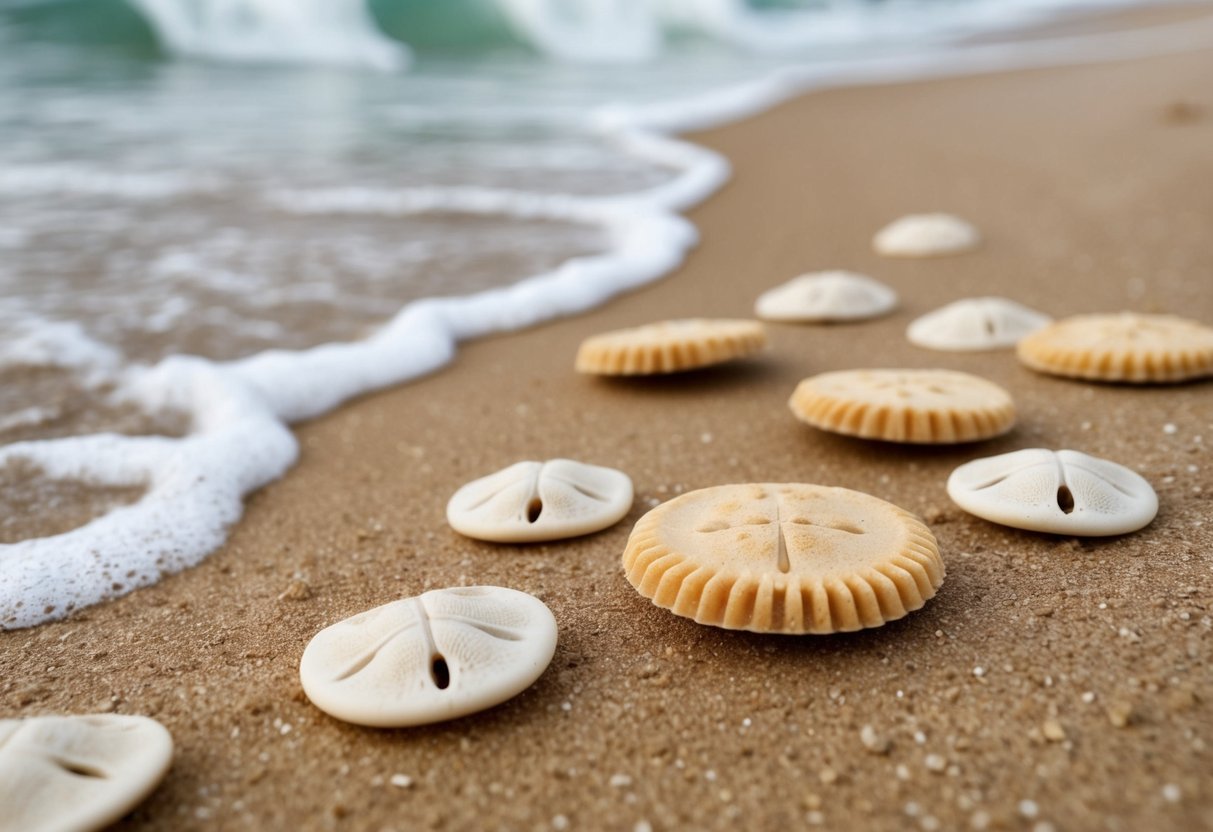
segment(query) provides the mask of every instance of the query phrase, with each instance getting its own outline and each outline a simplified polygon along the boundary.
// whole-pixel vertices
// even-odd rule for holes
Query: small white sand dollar
[[[847,271],[823,271],[799,276],[762,294],[756,302],[755,312],[758,317],[772,321],[807,322],[858,321],[886,314],[897,306],[897,294],[893,289],[867,276]]]
[[[884,228],[874,236],[873,249],[879,254],[889,257],[919,258],[952,255],[972,250],[980,244],[980,234],[973,225],[958,217],[944,213],[930,213],[902,217]]]
[[[913,321],[907,329],[907,339],[917,346],[940,351],[979,351],[1013,347],[1020,339],[1051,322],[1050,317],[1013,301],[999,297],[983,297],[959,300],[944,306]]]
[[[520,462],[463,486],[451,498],[447,507],[448,522],[458,533],[481,540],[510,543],[548,541],[588,534],[611,526],[628,513],[633,501],[633,486],[629,476],[617,470],[566,459],[555,459],[546,462],[530,461]]]
[[[407,727],[449,720],[490,708],[520,693],[537,680],[551,661],[556,646],[557,628],[553,615],[542,601],[524,592],[501,587],[484,586],[435,590],[371,609],[320,631],[305,648],[299,668],[303,691],[318,708],[346,722],[377,727]]]
[[[106,714],[79,716],[48,716],[0,721],[0,829],[33,832],[103,829],[123,817],[152,792],[171,766],[173,745],[169,732],[159,723],[146,717]]]
[[[948,494],[959,507],[983,519],[1022,529],[1068,535],[1101,536],[1124,534],[1142,528],[1152,521],[1158,510],[1157,496],[1147,480],[1125,466],[1072,450],[1026,449],[966,463],[954,470],[947,483]]]

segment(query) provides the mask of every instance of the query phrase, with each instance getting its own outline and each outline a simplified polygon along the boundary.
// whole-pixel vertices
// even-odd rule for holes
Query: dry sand
[[[156,716],[179,744],[173,772],[126,828],[319,829],[867,829],[1213,829],[1213,383],[1147,389],[1091,385],[1037,376],[1007,353],[948,356],[910,347],[902,333],[911,318],[963,295],[1002,294],[1058,315],[1095,310],[1166,310],[1213,322],[1213,50],[1126,63],[814,94],[749,122],[696,137],[731,158],[737,174],[725,193],[691,214],[705,241],[675,276],[586,316],[465,348],[449,372],[366,399],[299,429],[303,461],[282,480],[255,494],[228,544],[197,568],[59,623],[0,635],[0,715],[111,710]],[[817,482],[861,489],[920,513],[935,529],[949,570],[945,585],[924,610],[875,631],[831,637],[764,637],[701,627],[650,605],[622,577],[619,558],[632,523],[650,506],[684,489],[748,480]],[[382,732],[338,723],[307,704],[296,671],[303,645],[321,627],[357,611],[435,586],[497,583],[535,593],[552,607],[562,631],[553,665],[531,690],[491,712],[431,728]],[[759,292],[804,270],[841,267],[867,272],[893,285],[905,299],[898,313],[876,322],[828,327],[771,326],[774,348],[761,359],[678,378],[614,383],[576,376],[570,365],[586,334],[670,315],[745,316]],[[949,367],[985,375],[1015,395],[1022,423],[1010,436],[975,446],[911,449],[828,436],[796,422],[784,403],[798,379],[818,371],[861,366]],[[1158,488],[1162,509],[1151,527],[1118,540],[1074,540],[1001,528],[965,515],[948,503],[943,481],[954,466],[973,457],[1030,446],[1073,447],[1136,467]],[[635,478],[637,505],[619,526],[578,541],[540,546],[489,546],[456,536],[444,523],[444,502],[460,484],[520,459],[562,456],[618,467]],[[980,252],[940,261],[888,261],[869,253],[870,234],[903,212],[949,210],[976,222],[988,239]]]

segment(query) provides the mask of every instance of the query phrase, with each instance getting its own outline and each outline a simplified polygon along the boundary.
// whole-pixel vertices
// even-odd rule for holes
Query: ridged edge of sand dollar
[[[580,345],[575,362],[576,371],[587,374],[615,376],[667,374],[711,366],[757,353],[767,346],[766,330],[759,321],[743,319],[681,319],[658,322],[638,327],[612,331],[589,337]]]
[[[821,374],[802,380],[788,401],[789,407],[798,419],[821,430],[861,438],[912,444],[952,444],[989,439],[1009,432],[1017,422],[1014,401],[1006,390],[986,379],[966,373],[947,370],[848,370]],[[991,399],[990,404],[982,407],[918,408],[895,402],[881,404],[864,401],[859,392],[852,395],[835,394],[823,388],[823,382],[850,375],[857,379],[862,375],[898,374],[921,379],[926,383],[929,377],[946,377],[985,389]]]
[[[1177,316],[1120,313],[1072,316],[1055,322],[1025,337],[1017,346],[1017,354],[1021,363],[1033,370],[1050,375],[1098,381],[1147,384],[1184,382],[1213,376],[1213,329],[1199,322]],[[1126,335],[1135,326],[1168,328],[1175,344],[1150,347],[1131,344],[1133,336]],[[1108,331],[1108,338],[1102,342],[1083,344],[1101,327]],[[1116,329],[1126,334],[1119,342],[1115,339]]]
[[[689,492],[649,510],[635,525],[621,558],[625,576],[638,593],[657,606],[701,624],[733,630],[794,635],[823,635],[878,627],[922,608],[937,592],[947,574],[935,537],[921,519],[900,507],[864,493],[835,488],[882,504],[905,524],[908,542],[901,550],[889,554],[885,562],[854,573],[846,579],[828,581],[791,574],[774,575],[769,572],[732,575],[698,565],[688,555],[675,551],[661,541],[659,531],[664,515],[680,502],[700,492]],[[774,489],[783,484],[763,484]]]

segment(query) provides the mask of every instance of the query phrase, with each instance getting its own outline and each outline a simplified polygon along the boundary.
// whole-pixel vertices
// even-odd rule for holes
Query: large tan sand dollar
[[[1022,363],[1035,370],[1055,375],[1099,381],[1145,383],[1181,382],[1213,375],[1213,328],[1195,321],[1173,316],[1125,312],[1117,314],[1093,314],[1073,316],[1056,322],[1019,341],[1017,352]]]
[[[580,346],[576,360],[576,368],[579,372],[602,375],[645,375],[674,373],[718,364],[753,354],[763,349],[768,342],[761,322],[741,319],[683,319],[667,321],[605,333],[588,338]]]
[[[905,216],[891,223],[876,234],[873,241],[873,247],[876,252],[886,257],[916,258],[946,256],[966,252],[976,248],[980,243],[980,235],[976,228],[961,218],[945,213],[930,213]]]
[[[588,534],[611,526],[628,513],[633,501],[633,486],[629,476],[617,470],[566,459],[556,459],[545,462],[531,461],[520,462],[461,487],[447,503],[447,520],[458,533],[482,540],[511,543],[545,541]]]
[[[318,708],[346,722],[378,727],[406,727],[453,719],[497,705],[526,689],[543,673],[555,652],[557,624],[546,604],[526,593],[502,587],[483,586],[435,590],[374,608],[321,630],[308,644],[300,662],[300,677],[305,694]]]
[[[923,606],[941,585],[946,571],[933,534],[917,517],[894,505],[858,491],[820,485],[763,483],[718,486],[690,492],[652,509],[636,524],[622,559],[627,578],[639,592],[659,606],[700,623],[732,629],[791,634],[822,634],[880,626]]]
[[[907,339],[918,346],[939,351],[979,351],[1014,347],[1023,337],[1052,322],[1050,317],[1008,299],[999,297],[981,297],[955,301],[916,319],[907,327]]]
[[[893,289],[867,276],[847,271],[828,271],[801,275],[762,294],[755,303],[755,315],[766,320],[790,322],[836,322],[864,320],[886,314],[897,306],[897,294]]]
[[[1153,520],[1159,507],[1156,493],[1145,479],[1125,466],[1072,450],[1026,449],[969,462],[954,470],[947,483],[948,494],[957,505],[978,517],[1017,528],[1068,535],[1101,536],[1124,534],[1142,528]]]
[[[0,830],[15,832],[56,832],[96,830],[107,827],[131,811],[155,789],[172,764],[173,741],[168,731],[157,721],[139,716],[100,714],[83,716],[44,716],[0,721]]]
[[[947,370],[889,369],[866,369],[824,373],[802,380],[792,395],[788,405],[799,419],[819,429],[864,438],[906,443],[945,444],[982,440],[1007,433],[1015,424],[1015,408],[1010,395],[1001,387],[985,379],[965,373]]]

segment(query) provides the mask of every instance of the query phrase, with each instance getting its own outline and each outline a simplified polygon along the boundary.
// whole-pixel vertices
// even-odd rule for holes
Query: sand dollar
[[[1177,382],[1213,376],[1213,329],[1198,322],[1168,315],[1141,314],[1125,312],[1117,314],[1090,314],[1066,318],[1033,333],[1019,342],[1018,355],[1022,363],[1035,370],[1055,375],[1101,381],[1142,383]]]
[[[529,542],[553,540],[587,534],[611,526],[628,513],[633,501],[633,486],[629,476],[617,470],[564,459],[557,459],[544,462],[532,461],[520,462],[463,486],[452,496],[447,507],[448,522],[459,533],[478,539],[497,542]]]
[[[897,306],[897,294],[891,288],[867,276],[845,271],[827,271],[802,275],[762,294],[756,302],[755,313],[758,317],[771,321],[807,322],[854,321],[867,319],[886,314]]]
[[[154,790],[171,766],[173,745],[170,733],[159,723],[146,717],[106,714],[79,716],[44,716],[0,721],[0,828],[25,832],[47,832],[63,830],[94,830],[106,828],[127,814]]]
[[[1013,347],[1020,339],[1051,322],[1050,317],[1008,299],[997,297],[982,297],[959,300],[918,318],[907,327],[907,339],[918,346],[941,351],[978,351]]]
[[[948,494],[959,507],[979,517],[1016,528],[1060,534],[1087,536],[1107,536],[1132,532],[1150,523],[1158,512],[1157,494],[1144,478],[1122,465],[1072,450],[1026,449],[969,462],[954,470],[947,483]]]
[[[767,345],[765,330],[759,321],[726,319],[686,319],[667,321],[600,334],[587,339],[581,344],[576,359],[576,368],[579,372],[602,375],[641,375],[674,373],[718,364],[758,352]]]
[[[851,631],[887,623],[923,606],[943,582],[945,571],[935,538],[920,520],[897,506],[860,492],[821,485],[764,483],[712,487],[686,493],[651,510],[636,524],[623,556],[625,574],[636,590],[659,606],[700,623],[732,629],[793,634]]]
[[[887,257],[917,258],[943,256],[961,253],[975,249],[980,243],[980,234],[973,225],[958,217],[944,213],[931,213],[905,216],[891,223],[875,235],[872,246],[876,252]]]
[[[404,727],[449,720],[495,706],[528,688],[546,669],[554,653],[557,637],[556,621],[544,603],[529,594],[508,588],[484,586],[433,590],[422,595],[385,604],[332,625],[319,632],[306,647],[300,663],[300,677],[305,694],[320,709],[343,721],[377,727]]]
[[[1015,425],[1015,409],[1010,395],[1001,387],[977,376],[949,370],[914,370],[873,369],[830,372],[804,379],[792,395],[788,405],[799,419],[819,429],[858,437],[908,443],[943,444],[973,441],[995,437],[1008,431]]]

